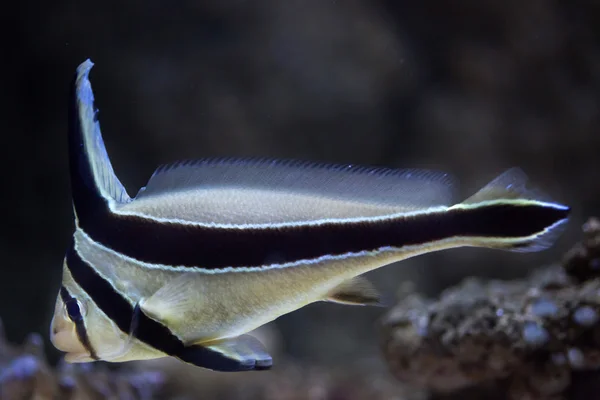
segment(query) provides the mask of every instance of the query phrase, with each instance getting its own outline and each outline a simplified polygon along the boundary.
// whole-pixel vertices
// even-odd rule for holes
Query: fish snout
[[[65,310],[64,304],[59,296],[56,303],[55,310],[50,326],[50,339],[55,348],[63,352],[67,353],[67,361],[72,358],[79,358],[80,355],[87,355],[86,349],[79,339],[77,332],[75,323],[69,318]]]
[[[86,352],[85,348],[80,342],[77,334],[75,325],[71,321],[59,316],[54,315],[51,325],[50,338],[51,342],[58,350],[69,353],[75,353]]]

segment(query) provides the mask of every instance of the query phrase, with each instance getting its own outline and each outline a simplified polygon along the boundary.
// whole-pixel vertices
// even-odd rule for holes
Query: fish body
[[[116,362],[173,356],[185,362],[217,371],[238,371],[270,368],[273,360],[260,342],[247,333],[283,315],[319,300],[358,305],[380,305],[382,300],[374,287],[360,275],[371,270],[424,253],[463,246],[482,247],[515,251],[539,251],[552,245],[567,220],[570,209],[526,188],[524,175],[518,168],[507,171],[465,201],[453,203],[453,180],[446,174],[421,170],[401,170],[262,159],[207,159],[175,163],[158,168],[143,189],[132,199],[114,173],[101,135],[88,75],[93,64],[88,60],[79,66],[72,88],[69,127],[69,151],[75,230],[63,264],[63,282],[57,299],[50,334],[54,346],[67,353],[67,362],[109,361]]]

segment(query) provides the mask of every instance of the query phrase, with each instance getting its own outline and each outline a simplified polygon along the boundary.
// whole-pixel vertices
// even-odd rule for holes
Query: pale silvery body
[[[260,342],[246,333],[312,302],[325,301],[359,305],[380,304],[379,294],[360,274],[419,254],[461,246],[485,247],[515,251],[539,251],[551,245],[568,217],[569,209],[525,188],[525,176],[517,169],[509,170],[468,199],[456,204],[452,202],[452,180],[445,174],[419,170],[396,170],[285,161],[224,159],[181,162],[159,168],[135,198],[131,199],[114,173],[101,137],[88,76],[92,64],[89,60],[79,66],[72,90],[69,136],[70,169],[76,229],[64,262],[62,287],[58,296],[51,331],[52,341],[72,363],[102,360],[115,362],[173,356],[195,365],[221,371],[235,371],[270,368],[273,361]]]

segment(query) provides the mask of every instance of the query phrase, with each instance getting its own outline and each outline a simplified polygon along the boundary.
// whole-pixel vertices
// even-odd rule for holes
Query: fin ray
[[[223,372],[232,372],[254,370],[264,370],[272,368],[272,358],[268,353],[263,344],[251,335],[245,334],[238,337],[221,340],[208,343],[202,343],[186,346],[182,352],[176,356],[183,361],[201,367]]]
[[[512,246],[505,249],[512,252],[526,253],[543,251],[553,246],[561,235],[563,234],[566,228],[568,220],[566,218],[557,222],[553,225],[547,228],[542,232],[528,240]]]
[[[94,104],[94,96],[89,78],[89,73],[94,64],[88,59],[77,68],[76,76],[73,86],[72,102],[70,124],[71,178],[73,182],[82,181],[84,187],[93,192],[97,197],[101,197],[105,200],[113,200],[120,203],[129,202],[130,198],[125,189],[115,174],[104,144]]]
[[[527,187],[528,179],[527,175],[518,167],[514,167],[507,170],[501,174],[463,202],[463,204],[473,204],[491,200],[502,199],[522,199],[535,200],[547,202],[552,202],[552,199],[546,194],[538,189]]]
[[[546,227],[536,234],[515,240],[503,240],[497,241],[497,245],[492,245],[490,240],[486,240],[488,246],[514,252],[537,252],[547,249],[552,246],[563,232],[566,226],[569,208],[554,202],[547,194],[536,188],[527,187],[528,179],[525,173],[520,168],[514,167],[507,170],[460,204],[476,207],[480,204],[504,200],[512,200],[515,207],[527,205],[535,205],[541,208],[552,209],[566,216],[561,219],[557,219],[555,223]]]
[[[166,324],[172,323],[174,319],[179,319],[183,318],[187,310],[194,306],[193,300],[190,296],[190,289],[195,290],[199,289],[195,282],[192,273],[184,273],[169,281],[149,297],[140,301],[140,306],[144,313],[156,320]]]
[[[150,217],[193,222],[237,225],[312,221],[326,219],[367,218],[452,204],[455,185],[448,174],[424,170],[400,170],[265,159],[206,159],[197,161],[178,163],[158,169],[133,201],[118,208],[125,213],[133,213]]]
[[[448,174],[435,171],[415,169],[394,169],[287,160],[240,158],[217,158],[173,163],[159,167],[154,173],[144,189],[138,194],[138,198],[150,196],[172,191],[191,189],[205,189],[217,187],[248,187],[291,192],[317,193],[321,196],[348,197],[384,205],[420,208],[436,205],[448,205],[452,202],[455,185],[453,178]]]
[[[355,305],[360,305],[383,306],[384,302],[380,294],[370,281],[363,277],[359,276],[343,282],[328,293],[327,298],[328,301],[342,304]]]

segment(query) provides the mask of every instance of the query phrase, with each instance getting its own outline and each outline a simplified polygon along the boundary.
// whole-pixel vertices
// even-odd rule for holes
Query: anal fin
[[[363,277],[356,277],[343,282],[328,293],[326,300],[332,302],[350,305],[356,305],[385,306],[384,302],[381,295],[369,280]]]
[[[254,370],[269,370],[272,366],[272,358],[261,343],[254,337],[246,334],[238,337],[215,341],[207,343],[194,344],[187,347],[176,357],[183,361],[204,368],[222,372],[234,372]]]

